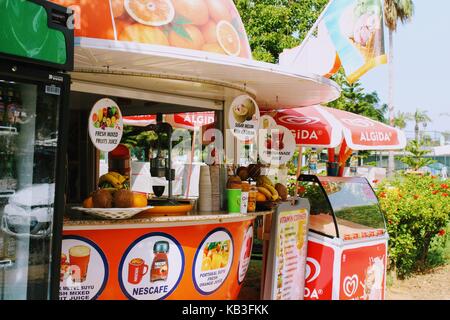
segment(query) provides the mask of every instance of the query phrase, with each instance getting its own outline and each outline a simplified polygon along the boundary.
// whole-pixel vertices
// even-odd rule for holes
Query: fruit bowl
[[[72,207],[72,209],[97,217],[105,219],[115,220],[128,219],[142,212],[153,208],[153,206],[145,206],[147,207],[125,208],[92,208],[76,207]]]
[[[257,201],[256,204],[256,210],[259,211],[264,211],[271,210],[277,207],[281,202],[282,201]]]

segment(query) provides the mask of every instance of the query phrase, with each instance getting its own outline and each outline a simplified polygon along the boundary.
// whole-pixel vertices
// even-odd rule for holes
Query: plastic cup
[[[240,189],[227,189],[227,194],[228,212],[231,213],[237,213],[237,214],[241,212],[241,202],[242,190]]]

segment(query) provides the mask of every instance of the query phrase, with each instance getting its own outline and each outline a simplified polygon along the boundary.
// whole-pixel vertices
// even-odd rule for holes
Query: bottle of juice
[[[358,156],[356,152],[354,152],[351,157],[350,160],[350,170],[351,176],[356,176],[357,174],[358,160]]]
[[[0,126],[4,126],[4,121],[6,110],[6,108],[4,98],[4,89],[1,85],[0,88]]]
[[[308,164],[309,174],[313,174],[311,175],[317,174],[318,155],[316,149],[317,148],[312,148],[312,150],[309,156],[308,160]]]

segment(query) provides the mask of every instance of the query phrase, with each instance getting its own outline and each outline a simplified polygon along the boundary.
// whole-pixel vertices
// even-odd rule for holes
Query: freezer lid
[[[301,175],[299,179],[301,196],[309,199],[311,203],[310,229],[323,235],[340,238],[345,241],[374,238],[384,236],[386,232],[385,220],[376,196],[368,181],[364,178],[354,177],[320,177],[312,175]]]

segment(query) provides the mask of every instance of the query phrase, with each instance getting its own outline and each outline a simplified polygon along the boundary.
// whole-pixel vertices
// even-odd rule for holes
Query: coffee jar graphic
[[[166,281],[168,277],[169,267],[169,263],[167,255],[170,247],[168,241],[157,241],[153,247],[154,258],[152,264],[150,274],[150,282],[162,281]]]

